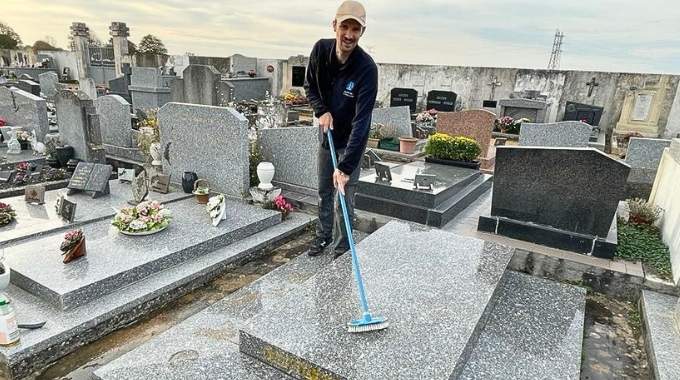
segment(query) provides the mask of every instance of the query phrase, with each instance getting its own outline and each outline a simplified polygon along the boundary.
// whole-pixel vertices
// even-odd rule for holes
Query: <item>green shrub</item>
[[[425,149],[426,154],[439,159],[463,161],[475,161],[481,152],[481,149],[478,143],[473,139],[461,136],[452,136],[442,133],[435,133],[429,137]]]
[[[671,269],[670,254],[668,249],[661,239],[660,232],[656,226],[648,225],[618,222],[618,243],[616,252],[616,256],[628,260],[638,260],[652,267],[660,277],[668,279],[671,277]]]
[[[661,212],[660,208],[650,203],[643,199],[637,198],[633,199],[629,199],[626,201],[629,208],[629,222],[637,224],[642,224],[649,225],[654,224],[659,217]]]

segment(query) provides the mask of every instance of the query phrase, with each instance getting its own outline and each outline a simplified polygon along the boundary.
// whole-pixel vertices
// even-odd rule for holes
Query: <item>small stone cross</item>
[[[589,88],[587,97],[591,97],[594,87],[600,86],[598,85],[600,84],[596,82],[596,78],[594,76],[589,83],[588,81],[586,84]]]
[[[503,84],[502,83],[498,81],[496,76],[492,76],[491,81],[488,85],[491,86],[491,95],[489,100],[494,100],[495,92],[495,88],[500,86]]]

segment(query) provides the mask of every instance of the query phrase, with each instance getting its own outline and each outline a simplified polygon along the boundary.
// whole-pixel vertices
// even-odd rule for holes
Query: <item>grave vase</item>
[[[261,162],[257,167],[257,173],[258,177],[260,184],[259,182],[258,188],[262,190],[270,190],[274,188],[271,182],[274,176],[275,172],[275,168],[271,162]]]
[[[74,155],[74,151],[73,147],[67,145],[60,147],[56,147],[55,155],[60,167],[65,167],[70,159],[72,159]]]
[[[405,154],[412,154],[414,151],[418,140],[416,138],[404,137],[400,137],[399,139],[400,147],[399,152]]]
[[[153,166],[161,166],[161,146],[159,142],[155,142],[151,144],[150,143],[149,152],[149,153],[152,159],[151,164]]]
[[[188,172],[184,172],[182,179],[182,187],[184,192],[187,193],[192,193],[194,189],[194,184],[198,179],[198,175],[194,172],[190,172],[186,171]]]

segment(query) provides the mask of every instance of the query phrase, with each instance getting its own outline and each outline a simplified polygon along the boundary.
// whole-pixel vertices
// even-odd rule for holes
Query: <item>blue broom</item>
[[[349,321],[347,325],[349,333],[357,333],[381,330],[387,328],[389,324],[387,320],[380,316],[372,316],[369,310],[362,277],[360,272],[359,263],[356,251],[347,208],[345,201],[344,195],[337,191],[343,214],[344,222],[351,252],[353,271],[358,288],[359,298],[363,314],[361,319],[356,319]],[[327,135],[334,169],[337,169],[337,160],[331,130],[328,130]]]

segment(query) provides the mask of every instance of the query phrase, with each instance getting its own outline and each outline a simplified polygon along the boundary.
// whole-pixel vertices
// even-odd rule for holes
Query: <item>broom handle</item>
[[[352,260],[352,265],[354,274],[358,289],[361,306],[364,316],[369,315],[369,310],[363,282],[361,274],[353,237],[347,207],[345,201],[344,194],[341,194],[338,190],[338,195],[341,205],[347,237],[349,242]],[[331,156],[334,169],[337,169],[337,160],[331,130],[329,129],[327,133]]]

